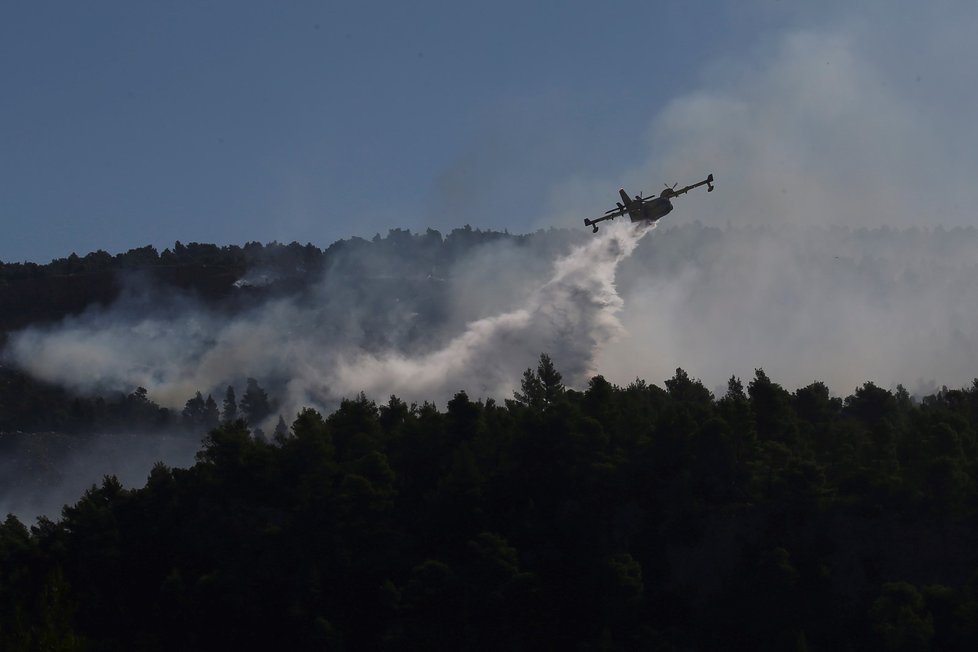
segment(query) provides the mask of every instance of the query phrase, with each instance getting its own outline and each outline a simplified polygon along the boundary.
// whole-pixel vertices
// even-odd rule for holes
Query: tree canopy
[[[474,400],[461,391],[441,410],[429,403],[408,405],[394,396],[381,406],[363,394],[345,400],[328,416],[306,408],[289,424],[281,418],[270,441],[257,438],[245,419],[226,419],[211,429],[191,469],[155,466],[143,488],[127,489],[111,476],[94,485],[56,521],[41,518],[29,528],[10,515],[0,526],[0,649],[287,649],[975,649],[978,644],[978,548],[978,383],[913,402],[901,387],[894,392],[867,383],[842,400],[831,396],[821,382],[789,393],[759,369],[747,384],[731,377],[726,394],[716,397],[681,368],[661,387],[639,380],[621,388],[596,375],[583,392],[567,388],[547,355],[528,371],[512,401]],[[217,403],[198,395],[187,402],[192,414],[217,420]],[[155,418],[138,389],[130,398],[133,418]]]

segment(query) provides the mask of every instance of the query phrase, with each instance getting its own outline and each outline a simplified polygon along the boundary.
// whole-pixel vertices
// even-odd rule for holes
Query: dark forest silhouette
[[[833,397],[820,382],[789,393],[759,370],[746,386],[734,377],[719,398],[680,369],[660,387],[638,380],[623,388],[594,376],[584,392],[567,388],[545,354],[536,369],[528,369],[515,396],[501,404],[457,394],[442,411],[431,404],[408,405],[394,397],[379,406],[363,395],[346,400],[329,416],[308,409],[268,440],[256,439],[244,420],[225,421],[209,433],[193,468],[154,467],[144,488],[127,490],[112,476],[93,487],[57,521],[42,518],[29,528],[10,515],[0,528],[0,648],[130,650],[283,649],[974,649],[978,643],[978,491],[978,386],[944,390],[920,400],[867,383],[844,399]]]

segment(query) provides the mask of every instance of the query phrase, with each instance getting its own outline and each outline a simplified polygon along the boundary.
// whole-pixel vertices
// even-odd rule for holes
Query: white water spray
[[[341,360],[325,383],[331,393],[361,391],[374,397],[392,394],[411,400],[447,397],[460,389],[483,396],[501,397],[511,394],[521,372],[542,353],[549,353],[569,384],[582,384],[594,370],[594,357],[603,345],[615,339],[623,329],[616,315],[624,305],[615,288],[615,275],[619,263],[631,254],[643,236],[655,227],[619,224],[607,228],[603,234],[555,261],[551,276],[518,307],[498,315],[470,322],[464,332],[433,353],[412,357],[393,352],[382,355],[363,354]]]

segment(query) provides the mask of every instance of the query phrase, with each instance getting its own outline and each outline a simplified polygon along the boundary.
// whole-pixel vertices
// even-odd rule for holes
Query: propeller
[[[671,187],[668,183],[665,183],[665,190],[659,196],[666,198],[670,198],[676,195],[675,189],[679,182],[675,182]]]

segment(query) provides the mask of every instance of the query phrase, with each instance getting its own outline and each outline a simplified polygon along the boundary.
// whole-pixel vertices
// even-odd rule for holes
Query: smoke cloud
[[[462,390],[488,397],[505,397],[511,394],[521,371],[542,352],[548,352],[570,382],[580,385],[595,371],[594,354],[620,334],[621,326],[617,316],[623,304],[615,288],[615,274],[619,263],[631,254],[650,227],[619,224],[605,230],[605,235],[575,248],[568,254],[556,260],[549,280],[534,290],[514,309],[469,323],[463,333],[432,353],[414,358],[392,351],[381,355],[356,355],[352,360],[342,359],[331,378],[333,385],[347,390],[359,387],[374,395],[394,394],[414,400],[450,396],[452,392]],[[532,279],[523,279],[524,284],[532,284]]]
[[[644,242],[619,272],[625,336],[602,350],[597,359],[601,372],[620,383],[639,377],[654,381],[670,377],[678,365],[721,392],[731,374],[750,378],[757,366],[791,389],[820,379],[844,397],[865,381],[928,393],[940,385],[967,386],[978,374],[978,307],[976,292],[975,176],[978,172],[978,134],[971,125],[978,102],[978,71],[968,63],[978,55],[978,45],[971,36],[978,12],[972,3],[949,3],[894,12],[888,3],[847,4],[817,9],[821,16],[801,19],[808,26],[768,35],[736,55],[709,65],[693,88],[655,111],[641,145],[649,152],[645,162],[606,179],[576,177],[553,189],[553,218],[565,224],[618,185],[648,191],[650,181],[690,183],[714,172],[718,191],[683,196],[654,239]]]
[[[544,235],[540,242],[518,247],[508,240],[477,245],[458,267],[459,273],[448,270],[448,280],[426,279],[427,283],[451,283],[440,291],[450,296],[469,296],[469,302],[456,301],[444,318],[425,317],[418,302],[397,294],[404,287],[384,275],[394,264],[382,255],[351,251],[347,256],[366,256],[356,268],[370,270],[376,276],[363,292],[351,293],[351,270],[331,270],[304,295],[274,298],[231,318],[187,299],[160,297],[161,306],[145,299],[156,291],[145,287],[107,309],[96,309],[51,328],[29,329],[11,337],[6,356],[37,377],[66,385],[80,392],[127,391],[144,386],[154,400],[177,409],[198,390],[219,396],[223,387],[252,375],[282,400],[282,414],[293,415],[306,405],[329,410],[341,399],[362,391],[379,400],[391,394],[413,401],[444,401],[460,390],[495,399],[509,397],[524,368],[534,365],[541,352],[549,353],[570,382],[581,384],[594,371],[595,352],[622,332],[617,314],[623,306],[614,286],[618,264],[631,254],[649,228],[619,223],[603,230],[602,235],[555,256]],[[485,261],[495,261],[500,273],[473,278],[472,267],[485,271]]]
[[[664,379],[680,366],[721,394],[731,374],[749,380],[757,367],[791,390],[821,380],[837,395],[846,396],[868,380],[890,389],[901,383],[914,393],[930,393],[944,384],[953,387],[969,386],[978,373],[978,231],[974,227],[926,230],[773,227],[730,229],[697,225],[660,229],[655,239],[643,243],[620,271],[620,292],[625,304],[621,319],[627,334],[600,350],[596,366],[620,383],[636,378]]]

